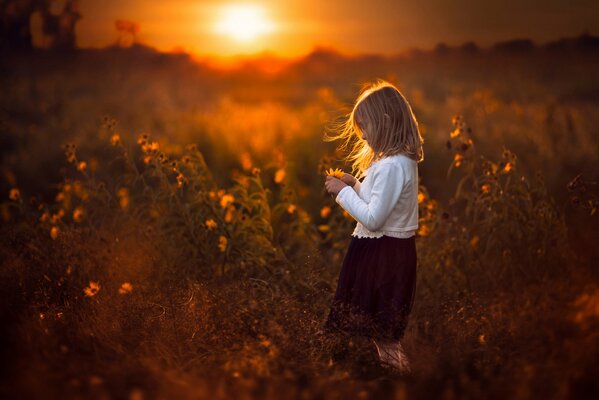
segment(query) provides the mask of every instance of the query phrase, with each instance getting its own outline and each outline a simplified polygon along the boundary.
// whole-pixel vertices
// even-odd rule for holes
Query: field
[[[352,58],[322,48],[274,73],[262,70],[259,60],[232,71],[220,71],[179,54],[162,54],[143,46],[59,53],[44,51],[8,55],[0,61],[3,94],[0,98],[1,219],[0,268],[2,398],[363,398],[595,398],[599,393],[599,281],[598,277],[599,203],[599,53],[596,40],[582,38],[524,51],[498,47],[490,50],[442,49],[387,58],[370,56]],[[336,143],[323,142],[323,134],[349,110],[362,85],[380,77],[397,85],[412,105],[425,141],[420,173],[417,293],[403,344],[412,362],[412,375],[398,376],[378,365],[372,342],[364,338],[320,334],[355,221],[324,190],[325,169],[338,167],[352,173]]]

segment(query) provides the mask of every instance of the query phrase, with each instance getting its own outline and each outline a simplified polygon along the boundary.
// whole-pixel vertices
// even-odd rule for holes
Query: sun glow
[[[227,36],[231,37],[241,42],[249,42],[259,37],[259,36],[273,32],[276,25],[267,18],[263,7],[257,5],[237,4],[225,5],[221,10],[221,14],[219,19],[215,26],[215,32]]]

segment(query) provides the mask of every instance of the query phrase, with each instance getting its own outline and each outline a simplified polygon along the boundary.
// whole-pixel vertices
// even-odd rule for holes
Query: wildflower
[[[16,201],[20,199],[20,192],[18,188],[11,188],[9,192],[9,196],[10,200]]]
[[[51,218],[51,222],[53,223],[57,223],[64,215],[64,209],[61,208],[56,214],[52,214]]]
[[[111,137],[110,141],[111,145],[115,146],[119,144],[121,140],[121,139],[119,134],[113,134]]]
[[[240,159],[241,164],[243,169],[245,170],[249,170],[252,166],[252,164],[251,155],[248,153],[250,152],[245,152],[241,154]]]
[[[86,170],[87,164],[85,161],[81,161],[81,163],[80,161],[77,167],[78,170],[83,172],[84,171]]]
[[[73,220],[76,222],[80,222],[83,218],[83,208],[79,207],[77,207],[73,212]]]
[[[482,334],[480,335],[479,336],[479,343],[484,344],[486,341],[485,336],[486,335]]]
[[[484,194],[485,193],[489,193],[491,189],[491,185],[487,183],[486,183],[481,186],[481,189]]]
[[[177,177],[177,180],[178,188],[180,188],[182,187],[185,180],[185,178],[183,174],[179,173]]]
[[[325,172],[329,176],[334,176],[338,178],[340,178],[344,176],[344,172],[341,169],[337,168],[333,170],[333,168],[329,168],[329,170]]]
[[[294,204],[290,204],[287,209],[287,212],[290,214],[294,213],[296,209],[296,206]]]
[[[224,218],[225,222],[231,222],[233,217],[233,213],[234,207],[232,206],[227,208],[226,214]]]
[[[419,236],[428,236],[430,233],[430,227],[429,229],[428,225],[421,225],[418,230],[418,232],[417,232]]]
[[[233,195],[228,194],[224,194],[226,195],[223,195],[220,201],[220,204],[222,208],[226,207],[227,205],[231,203],[235,200]]]
[[[144,133],[138,137],[138,139],[137,143],[143,146],[144,145],[146,144],[148,137],[148,135]]]
[[[216,197],[216,192],[212,191],[209,192],[209,196],[211,199],[215,199]]]
[[[119,198],[119,203],[121,207],[123,209],[128,207],[129,203],[129,193],[128,188],[123,187],[119,189],[117,193]]]
[[[318,230],[322,232],[326,232],[330,231],[330,226],[325,224],[323,224],[318,226]]]
[[[282,168],[276,171],[274,178],[275,183],[281,183],[283,180],[286,174],[285,170]]]
[[[84,288],[84,292],[86,296],[91,297],[97,294],[100,289],[100,287],[99,282],[95,281],[90,281],[89,286],[88,286]]]
[[[44,212],[41,216],[39,220],[40,222],[44,222],[48,220],[50,217],[49,213],[48,212]]]
[[[67,160],[69,163],[74,163],[76,161],[76,157],[74,152],[70,151],[68,151],[66,152]]]
[[[60,191],[62,192],[60,192],[56,195],[55,200],[58,202],[64,201],[65,197],[64,192]]]
[[[436,200],[432,200],[428,202],[426,207],[427,207],[428,210],[433,210],[437,208],[437,204]]]
[[[450,136],[451,138],[455,138],[460,135],[461,131],[460,129],[456,128],[454,131],[450,132]]]
[[[503,170],[503,172],[507,173],[511,170],[513,169],[513,165],[509,162],[507,162],[504,167]]]
[[[55,240],[58,236],[59,231],[58,227],[54,226],[53,226],[50,231],[50,234],[51,238]]]
[[[320,211],[320,215],[322,218],[326,218],[330,215],[331,211],[331,208],[328,206],[324,206]]]
[[[133,287],[130,282],[124,282],[120,287],[119,289],[119,293],[122,294],[127,294],[132,292]]]
[[[226,237],[222,235],[220,235],[219,238],[219,242],[218,247],[221,252],[225,252],[225,249],[226,251],[228,241]]]
[[[205,222],[205,226],[206,226],[208,230],[212,230],[216,228],[217,226],[217,222],[212,219],[207,219]]]
[[[252,170],[252,174],[255,176],[258,176],[259,175],[261,171],[260,168],[256,167],[255,166]]]
[[[418,194],[418,202],[419,204],[423,202],[425,200],[425,196],[424,193],[419,191]]]
[[[152,156],[148,155],[144,157],[144,164],[149,164],[151,162],[152,158]]]
[[[458,153],[459,154],[455,154],[454,158],[454,162],[456,167],[459,167],[464,159],[464,157],[462,155]]]

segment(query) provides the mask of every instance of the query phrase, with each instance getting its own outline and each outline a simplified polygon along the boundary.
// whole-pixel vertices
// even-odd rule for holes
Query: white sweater
[[[353,187],[347,186],[341,189],[335,199],[357,222],[352,236],[365,237],[380,237],[384,234],[388,236],[401,237],[409,237],[414,235],[418,227],[418,170],[416,161],[402,154],[396,154],[376,161],[365,172],[366,176],[362,183],[358,180]]]

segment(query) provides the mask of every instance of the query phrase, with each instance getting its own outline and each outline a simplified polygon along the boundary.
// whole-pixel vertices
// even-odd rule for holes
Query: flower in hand
[[[335,196],[339,193],[340,190],[346,186],[348,186],[343,181],[331,175],[326,176],[325,186],[327,191],[331,194]]]
[[[333,168],[328,168],[330,169],[326,171],[327,176],[333,176],[339,178],[343,177],[344,173],[341,169],[337,168],[334,171]]]

